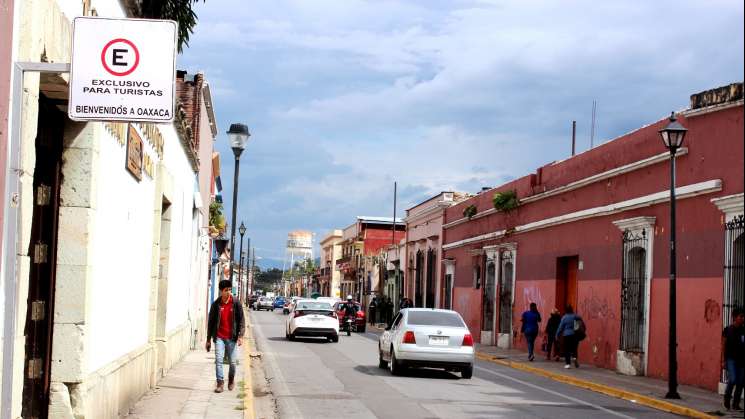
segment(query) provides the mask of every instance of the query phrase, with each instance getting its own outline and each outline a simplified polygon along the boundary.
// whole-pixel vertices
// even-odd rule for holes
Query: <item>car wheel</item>
[[[470,366],[464,367],[461,371],[461,377],[464,379],[471,379],[473,374],[473,365],[468,365]]]
[[[292,333],[290,333],[288,337],[289,340],[291,341],[295,340],[296,336]]]
[[[338,335],[335,335],[328,337],[328,340],[332,342],[336,343],[340,340],[339,339]]]
[[[365,333],[366,329],[366,328],[364,325],[363,327],[358,329],[358,332],[361,333]]]
[[[392,375],[397,376],[397,375],[401,375],[403,371],[403,367],[401,366],[399,362],[396,358],[393,348],[391,348],[391,356],[390,354],[391,359],[389,365],[389,369]]]
[[[379,349],[379,363],[378,367],[382,369],[386,369],[388,366],[388,362],[383,359],[382,350]]]

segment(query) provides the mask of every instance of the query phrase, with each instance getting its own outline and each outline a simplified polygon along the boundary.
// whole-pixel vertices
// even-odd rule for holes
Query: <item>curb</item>
[[[546,377],[556,381],[565,383],[582,388],[613,397],[626,400],[636,404],[675,414],[694,418],[709,419],[716,417],[697,410],[629,391],[562,374],[556,373],[540,368],[528,366],[523,363],[500,359],[492,355],[488,355],[480,352],[476,352],[476,358],[512,368],[528,372]]]
[[[245,396],[243,400],[244,402],[244,419],[255,419],[253,386],[252,381],[251,359],[250,355],[251,351],[251,344],[254,340],[250,327],[248,327],[248,314],[244,308],[244,319],[246,319],[246,335],[243,336],[245,341],[242,346],[243,350],[244,376],[244,392]]]

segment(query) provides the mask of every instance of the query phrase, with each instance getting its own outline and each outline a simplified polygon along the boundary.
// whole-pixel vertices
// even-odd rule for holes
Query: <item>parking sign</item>
[[[144,122],[171,122],[174,116],[175,88],[175,66],[177,25],[174,21],[139,19],[120,19],[89,17],[76,17],[73,23],[73,44],[70,81],[68,114],[71,119],[85,121],[98,120]]]

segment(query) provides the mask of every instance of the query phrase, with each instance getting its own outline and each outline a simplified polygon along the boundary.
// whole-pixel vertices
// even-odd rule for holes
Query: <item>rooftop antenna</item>
[[[594,140],[596,123],[596,114],[597,104],[596,100],[593,100],[592,114],[591,121],[591,127],[590,144],[590,148],[593,148],[594,144]]]
[[[576,134],[576,122],[574,119],[572,122],[572,138],[571,155],[574,156],[575,154]]]

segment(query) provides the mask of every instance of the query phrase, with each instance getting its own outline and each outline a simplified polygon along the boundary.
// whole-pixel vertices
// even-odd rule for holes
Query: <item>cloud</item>
[[[569,156],[572,120],[576,120],[578,151],[588,148],[592,100],[598,101],[596,145],[686,106],[689,94],[743,79],[743,3],[727,1],[522,2],[492,1],[363,1],[359,0],[263,1],[222,0],[198,5],[199,22],[189,48],[180,59],[180,66],[203,69],[211,84],[220,127],[237,121],[248,123],[253,137],[241,161],[239,212],[262,248],[281,249],[288,231],[299,228],[313,229],[319,238],[329,230],[350,225],[356,215],[391,215],[393,181],[399,183],[399,209],[407,208],[443,190],[477,191],[483,186],[494,186],[534,171],[536,167]],[[227,202],[231,197],[232,154],[221,136],[215,146],[223,154],[223,180]]]

